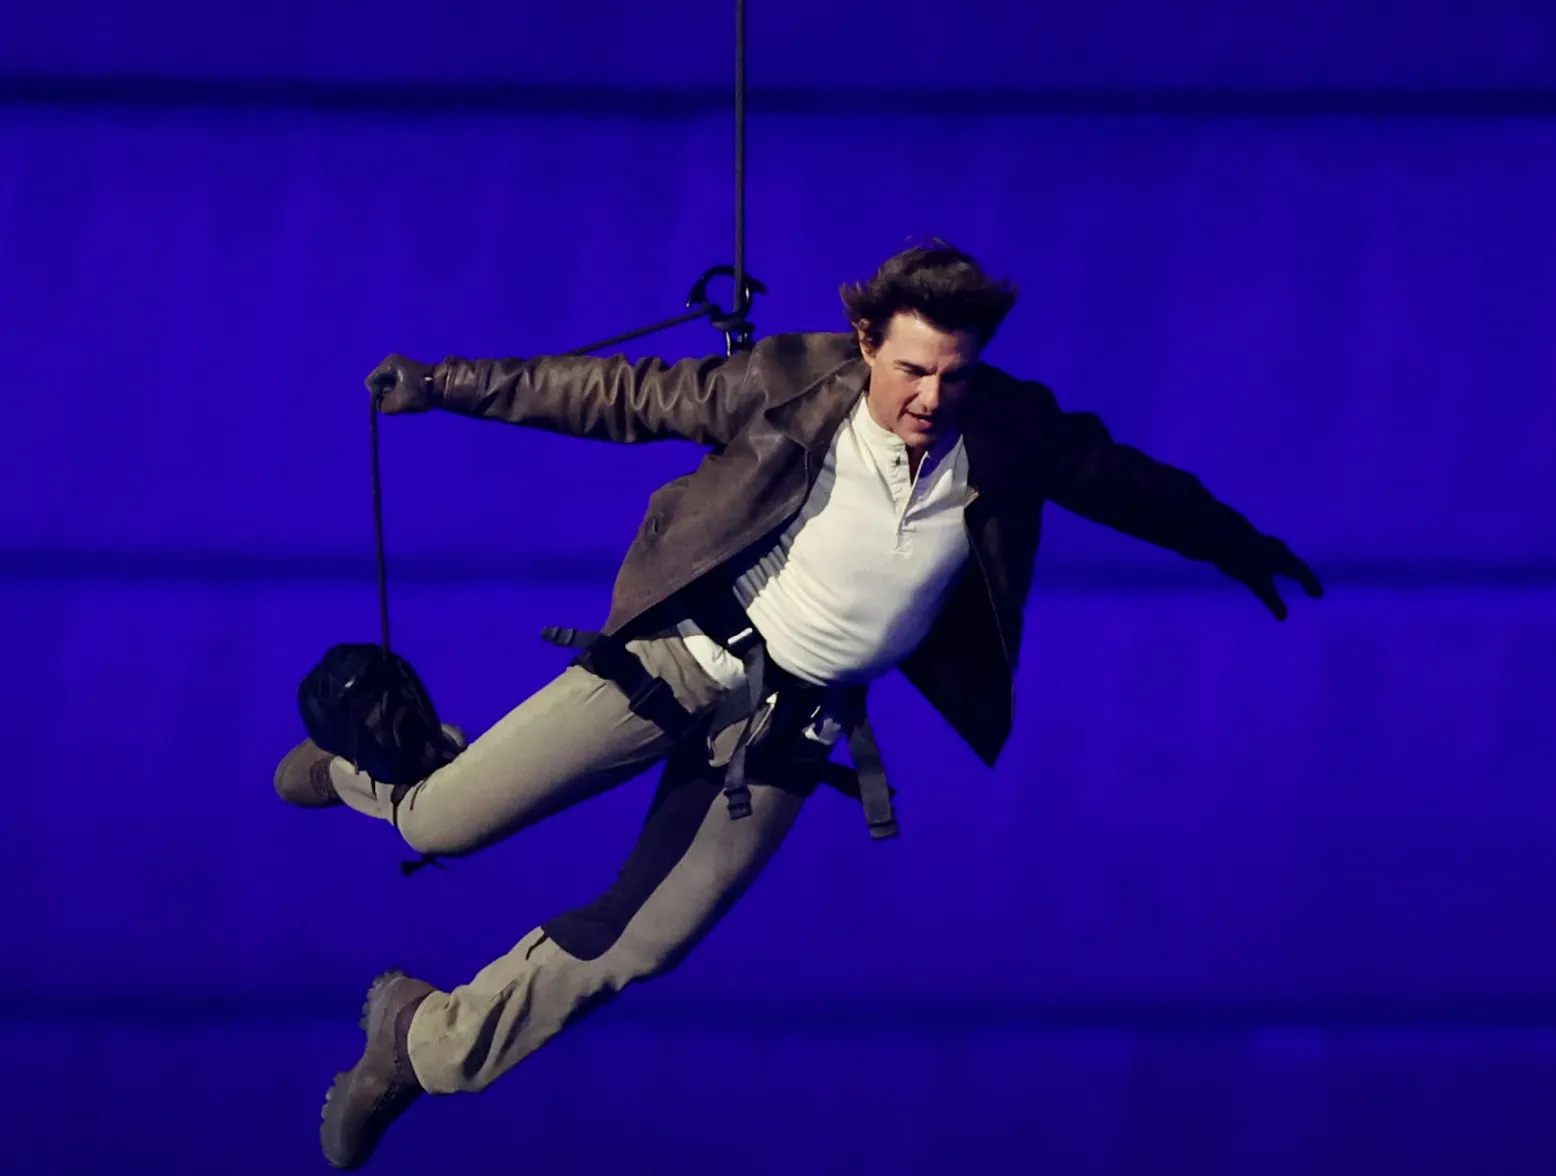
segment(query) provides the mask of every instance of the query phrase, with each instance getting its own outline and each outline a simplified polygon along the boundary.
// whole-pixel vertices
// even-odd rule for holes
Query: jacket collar
[[[862,358],[854,356],[828,371],[819,378],[770,404],[764,414],[774,427],[814,456],[824,454],[837,430],[868,387],[869,370]]]
[[[976,374],[960,423],[969,462],[969,480],[974,490],[983,493],[1014,485],[1030,485],[1032,480],[1029,456],[1023,450],[1024,439],[1011,405],[1000,394],[1000,382],[993,370],[982,364]]]

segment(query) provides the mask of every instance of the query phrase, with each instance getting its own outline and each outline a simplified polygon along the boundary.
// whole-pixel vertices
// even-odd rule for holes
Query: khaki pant
[[[532,929],[510,952],[482,968],[468,983],[427,997],[408,1031],[410,1059],[424,1088],[435,1093],[482,1090],[574,1020],[632,983],[672,970],[741,895],[782,842],[804,802],[803,791],[773,787],[752,776],[752,816],[732,822],[723,803],[721,773],[707,769],[705,755],[672,756],[628,864],[597,902]],[[338,759],[331,766],[332,779],[346,805],[395,823],[407,843],[422,854],[459,855],[490,845],[549,815],[625,781],[670,755],[673,745],[659,728],[632,713],[620,689],[578,667],[570,667],[472,743],[458,758],[390,805],[390,791]],[[676,637],[632,642],[629,646],[650,673],[665,680],[683,707],[694,713],[709,711],[721,692]]]

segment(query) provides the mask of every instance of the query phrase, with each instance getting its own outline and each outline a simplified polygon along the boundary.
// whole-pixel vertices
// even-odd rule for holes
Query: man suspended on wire
[[[388,1127],[420,1094],[481,1091],[588,1010],[633,983],[668,973],[715,924],[777,849],[811,791],[825,781],[859,796],[875,837],[896,833],[891,799],[863,710],[864,688],[887,670],[899,668],[987,764],[993,765],[1012,727],[1012,683],[1045,502],[1204,563],[1246,584],[1280,621],[1287,615],[1274,578],[1290,577],[1315,599],[1323,591],[1309,567],[1182,472],[1114,442],[1096,416],[1061,410],[1051,392],[979,361],[1016,299],[967,255],[939,243],[903,252],[842,294],[852,331],[774,336],[737,355],[672,363],[584,357],[444,362],[431,367],[392,355],[367,378],[385,413],[448,412],[626,444],[680,438],[710,449],[697,471],[658,490],[622,566],[602,634],[550,633],[584,651],[562,674],[423,781],[391,789],[306,741],[277,768],[276,789],[294,805],[345,806],[388,821],[422,855],[466,855],[664,762],[665,770],[629,863],[599,901],[538,926],[465,983],[446,990],[392,971],[373,982],[365,1008],[366,1051],[328,1093],[321,1136],[327,1160],[341,1169],[364,1164]],[[848,742],[856,774],[826,762],[836,742]]]

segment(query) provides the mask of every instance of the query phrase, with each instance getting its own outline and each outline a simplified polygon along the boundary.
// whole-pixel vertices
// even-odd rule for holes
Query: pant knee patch
[[[542,926],[542,931],[572,957],[586,961],[598,959],[620,940],[628,924],[689,850],[708,813],[722,793],[722,779],[716,770],[703,765],[672,760],[666,767],[636,844],[613,884],[594,902],[566,913]]]

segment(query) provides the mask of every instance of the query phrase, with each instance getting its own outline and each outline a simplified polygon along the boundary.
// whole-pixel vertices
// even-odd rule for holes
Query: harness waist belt
[[[744,724],[725,770],[724,792],[731,819],[742,819],[752,812],[746,774],[747,757],[755,725],[769,695],[792,699],[813,695],[820,701],[830,691],[803,681],[768,659],[765,642],[727,585],[717,582],[689,597],[687,614],[703,633],[741,660],[744,670],[744,684],[727,692],[711,716],[715,732],[738,723]],[[541,634],[549,643],[581,650],[574,663],[614,683],[627,695],[632,712],[656,724],[678,743],[692,734],[697,720],[678,701],[666,682],[652,675],[626,646],[627,637],[549,626]],[[846,690],[842,724],[854,764],[853,772],[823,760],[814,764],[816,779],[860,800],[872,839],[895,838],[899,830],[879,748],[866,712],[864,686]]]

